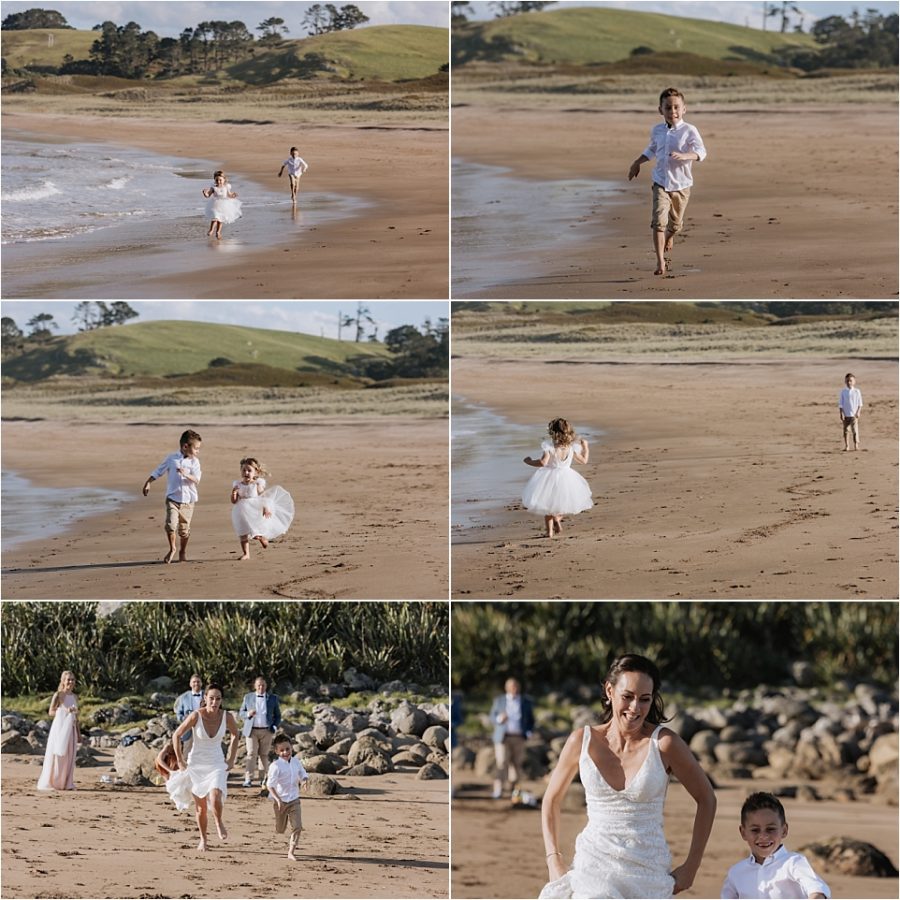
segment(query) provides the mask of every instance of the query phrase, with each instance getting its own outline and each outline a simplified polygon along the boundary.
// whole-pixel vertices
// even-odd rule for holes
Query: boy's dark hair
[[[202,442],[201,436],[195,431],[189,429],[184,431],[181,436],[179,446],[196,441],[198,442]]]
[[[848,372],[845,376],[845,382],[851,377],[855,379],[855,374],[851,373]]]
[[[289,152],[297,151],[299,152],[298,148],[294,146],[292,147],[291,147]]]
[[[286,734],[282,732],[276,734],[273,740],[273,747],[283,743],[287,743],[292,745],[292,739]]]
[[[686,102],[683,93],[674,87],[670,87],[662,91],[659,98],[659,104],[661,107],[666,97],[677,96],[684,102]]]
[[[751,813],[762,810],[771,810],[777,813],[783,825],[786,821],[786,817],[784,807],[777,797],[768,792],[757,792],[748,796],[744,802],[741,809],[741,824],[744,825],[747,816]]]

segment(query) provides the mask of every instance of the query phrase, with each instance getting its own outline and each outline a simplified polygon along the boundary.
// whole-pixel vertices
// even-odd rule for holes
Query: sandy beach
[[[188,563],[164,564],[164,484],[157,481],[146,499],[139,493],[144,479],[175,446],[184,424],[88,424],[44,421],[3,423],[4,466],[43,487],[95,486],[129,493],[135,498],[108,515],[94,515],[57,536],[17,546],[3,553],[3,595],[5,599],[247,599],[270,598],[323,599],[432,599],[446,597],[448,591],[446,421],[403,419],[403,454],[385,451],[396,442],[397,424],[390,417],[323,421],[317,425],[191,424],[203,436],[201,497],[194,513]],[[250,453],[260,456],[272,473],[270,484],[280,484],[293,495],[297,513],[290,531],[264,551],[254,542],[250,561],[238,562],[239,542],[232,528],[229,494],[241,457]]]
[[[490,783],[467,772],[454,776],[454,787],[459,792],[452,806],[452,893],[453,897],[496,898],[535,897],[547,880],[539,810],[513,809],[507,801],[490,800]],[[895,861],[898,835],[896,808],[863,801],[850,804],[831,800],[814,801],[786,800],[785,804],[790,830],[787,846],[794,851],[811,841],[844,835],[872,843]],[[746,794],[753,790],[773,790],[781,786],[775,782],[757,781],[722,781],[717,791],[718,809],[712,834],[695,884],[680,897],[717,898],[727,870],[748,852],[738,832],[739,811]],[[665,832],[674,860],[681,861],[688,850],[694,805],[688,793],[678,784],[670,784],[665,810]],[[817,865],[818,872],[828,883],[834,897],[881,898],[896,897],[897,879],[851,876],[830,872]],[[561,845],[566,860],[570,863],[576,837],[586,822],[586,810],[562,812]],[[537,783],[525,783],[526,788],[541,794],[545,786]],[[821,795],[828,796],[827,784],[813,783]]]
[[[499,471],[519,470],[520,483],[477,523],[453,527],[453,597],[472,599],[636,598],[887,599],[897,598],[897,365],[893,360],[806,358],[689,363],[607,362],[573,358],[530,361],[465,357],[453,360],[453,394],[491,409],[517,427],[532,426],[534,455],[550,417],[564,415],[578,428],[602,429],[602,437],[593,441],[589,465],[576,467],[592,486],[594,509],[564,520],[561,538],[543,538],[543,520],[522,509],[518,499],[531,471],[520,462],[525,453],[509,452],[503,432],[486,434]],[[867,406],[861,419],[862,451],[844,453],[836,398],[847,370],[856,372]],[[453,492],[454,512],[476,499]]]
[[[224,124],[207,121],[163,120],[133,116],[75,116],[4,110],[3,125],[7,136],[24,133],[74,141],[104,141],[173,156],[218,159],[236,185],[256,182],[271,190],[283,190],[284,204],[270,226],[273,234],[270,246],[241,246],[240,227],[253,227],[251,217],[231,228],[221,246],[205,239],[205,222],[199,217],[173,223],[143,223],[63,240],[45,240],[36,245],[4,245],[3,297],[114,298],[338,298],[446,298],[448,291],[448,128],[438,120],[421,125],[381,119],[355,124]],[[300,143],[311,172],[303,180],[303,189],[353,197],[365,204],[354,215],[307,230],[293,221],[286,180],[275,177],[291,143]],[[193,256],[185,260],[185,242],[196,240]]]
[[[522,299],[643,298],[655,299],[892,298],[897,297],[897,116],[895,106],[779,106],[742,109],[733,105],[693,106],[689,95],[687,120],[701,129],[709,156],[694,168],[694,182],[683,239],[675,245],[671,277],[655,277],[649,230],[651,165],[645,165],[637,181],[627,182],[628,167],[641,152],[658,117],[652,105],[640,113],[630,97],[627,109],[610,108],[606,97],[542,95],[539,102],[517,93],[492,103],[475,92],[454,92],[453,158],[507,168],[517,177],[536,180],[587,179],[615,183],[612,191],[581,189],[577,213],[564,227],[558,222],[544,242],[525,247],[514,233],[495,243],[505,245],[495,280],[485,277],[481,286],[454,289],[454,297]],[[540,186],[531,200],[539,219],[553,220]],[[489,201],[501,210],[506,199],[499,190]],[[860,158],[882,159],[883,164],[859,165]],[[453,267],[466,262],[457,248]],[[476,246],[491,236],[469,236]],[[852,147],[841,139],[848,133],[855,135]]]
[[[162,787],[124,788],[98,783],[104,767],[76,768],[74,792],[39,794],[35,789],[41,757],[6,757],[3,766],[3,895],[10,897],[308,897],[448,897],[448,810],[446,781],[418,781],[412,773],[339,779],[348,792],[328,798],[305,797],[302,801],[304,833],[297,863],[286,860],[286,836],[274,834],[272,806],[254,790],[241,790],[239,775],[232,770],[224,819],[231,832],[225,846],[212,836],[208,854],[197,854],[194,815],[177,812]]]

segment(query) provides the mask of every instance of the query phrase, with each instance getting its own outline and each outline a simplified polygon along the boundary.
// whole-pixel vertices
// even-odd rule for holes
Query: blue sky
[[[299,332],[332,338],[337,338],[337,313],[350,314],[355,313],[357,304],[352,301],[128,301],[141,316],[133,322],[167,319],[202,321]],[[379,326],[378,333],[382,338],[387,330],[406,324],[418,326],[427,318],[434,320],[450,315],[446,301],[367,301],[366,305]],[[0,310],[3,316],[11,317],[24,332],[27,320],[44,311],[53,315],[59,327],[59,334],[74,333],[77,329],[70,320],[77,301],[3,301]],[[353,338],[346,329],[343,336]]]
[[[136,0],[129,2],[66,0],[44,0],[44,2],[3,2],[0,6],[3,16],[33,8],[53,9],[60,12],[72,27],[88,30],[108,19],[122,25],[134,20],[144,30],[152,30],[162,37],[177,37],[183,29],[210,20],[243,21],[254,34],[259,23],[270,17],[282,18],[289,29],[287,37],[295,39],[307,36],[300,23],[311,2],[268,2],[264,0],[221,0],[210,2],[196,2],[192,0]],[[395,2],[372,2],[357,0],[356,4],[370,19],[368,25],[411,24],[447,27],[449,22],[448,4],[431,0],[399,0]],[[344,0],[335,4],[344,6]]]
[[[763,22],[762,12],[764,4],[759,0],[570,0],[562,0],[553,4],[553,8],[585,6],[597,6],[627,9],[725,22],[761,29]],[[875,9],[885,16],[898,11],[897,2],[868,1],[850,2],[839,0],[819,2],[807,2],[796,0],[795,5],[805,13],[804,29],[808,31],[810,26],[816,19],[838,14],[847,18],[855,8],[862,14],[869,8]],[[471,3],[475,14],[469,18],[492,18],[495,14],[489,3],[481,0]],[[768,18],[767,29],[776,30],[780,25],[780,18]],[[798,20],[796,16],[791,16],[791,27]]]

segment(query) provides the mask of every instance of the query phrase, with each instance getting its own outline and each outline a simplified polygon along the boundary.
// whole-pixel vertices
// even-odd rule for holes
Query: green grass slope
[[[816,44],[809,35],[758,30],[735,25],[704,20],[625,10],[581,7],[524,14],[485,22],[471,23],[453,31],[453,63],[462,63],[472,60],[521,60],[538,63],[584,65],[613,62],[627,58],[635,47],[644,46],[656,52],[678,52],[716,59],[730,59],[761,62],[773,62],[773,51],[786,45],[814,48]]]
[[[9,69],[17,69],[32,66],[59,66],[63,64],[63,58],[67,53],[76,59],[88,59],[91,46],[98,36],[96,32],[80,30],[60,29],[31,29],[27,30],[5,30],[0,33],[0,52]]]
[[[154,321],[99,329],[72,335],[55,337],[3,363],[3,373],[6,378],[32,382],[57,375],[171,376],[205,371],[213,358],[224,357],[237,364],[260,364],[277,369],[334,375],[349,373],[348,358],[359,355],[383,357],[390,353],[380,344],[343,341],[290,332],[197,322]]]
[[[448,60],[448,30],[436,27],[409,25],[386,25],[320,35],[297,41],[288,41],[270,50],[257,50],[253,58],[230,67],[227,72],[232,78],[254,84],[267,83],[289,77],[302,77],[311,74],[303,58],[308,53],[320,54],[328,60],[331,71],[323,74],[355,80],[397,81],[419,79],[435,74]]]

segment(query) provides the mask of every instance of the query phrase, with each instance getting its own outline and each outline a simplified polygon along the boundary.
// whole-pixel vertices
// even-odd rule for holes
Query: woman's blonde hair
[[[248,457],[241,459],[240,466],[251,465],[256,469],[260,477],[268,476],[271,474],[260,461],[252,457]]]
[[[575,431],[565,418],[557,418],[548,423],[548,433],[555,447],[567,446],[573,443],[575,439]]]
[[[65,691],[64,682],[67,676],[71,676],[74,680],[75,678],[74,673],[68,670],[66,670],[61,673],[60,677],[59,686],[57,690],[58,693],[62,693]]]

